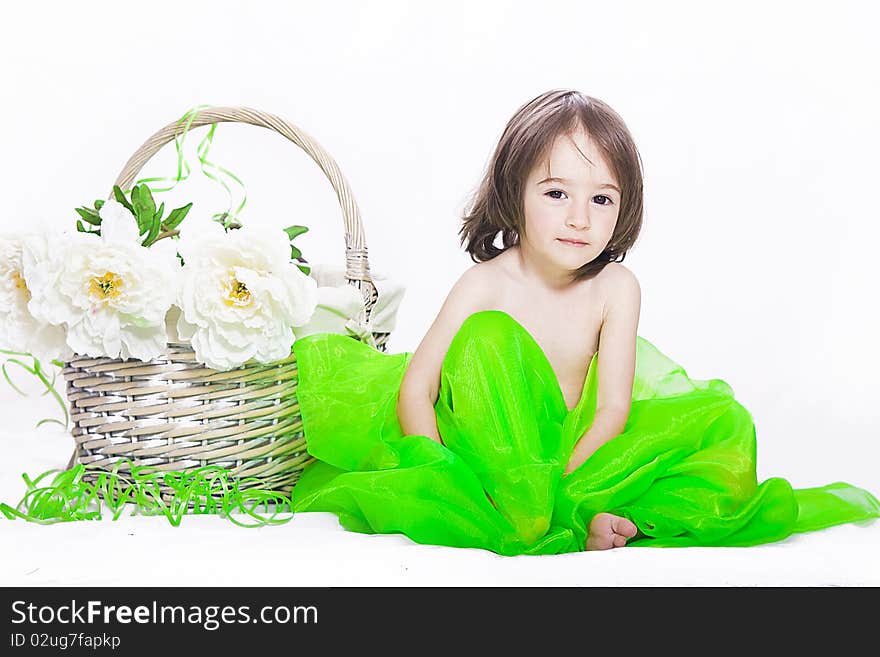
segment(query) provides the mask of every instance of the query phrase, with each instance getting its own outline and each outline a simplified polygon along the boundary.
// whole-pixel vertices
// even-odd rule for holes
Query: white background
[[[76,207],[106,196],[126,160],[150,135],[195,105],[246,106],[277,114],[305,130],[333,155],[354,191],[364,221],[372,268],[408,285],[388,351],[414,351],[455,280],[471,262],[458,243],[460,216],[508,119],[520,105],[550,88],[573,88],[606,101],[622,115],[637,142],[645,167],[645,219],[641,237],[624,262],[641,280],[643,303],[639,332],[697,378],[723,378],[752,413],[757,427],[759,480],[781,475],[798,488],[845,481],[880,493],[880,435],[877,283],[880,218],[875,197],[880,146],[877,11],[870,2],[442,2],[176,2],[29,2],[6,10],[0,36],[0,176],[4,202],[0,231],[40,218],[73,226]],[[309,514],[284,527],[248,532],[217,519],[188,519],[176,530],[145,518],[53,529],[0,520],[7,583],[135,583],[140,580],[201,584],[217,556],[196,555],[135,575],[123,555],[174,542],[184,556],[207,535],[249,544],[241,555],[299,555],[311,575],[274,583],[346,584],[546,583],[559,584],[880,583],[880,569],[874,559],[858,560],[880,546],[878,525],[839,527],[748,550],[646,550],[511,560],[484,553],[414,545],[400,536],[359,537],[338,528],[332,515]],[[220,124],[208,159],[233,171],[246,185],[245,222],[275,226],[306,224],[311,230],[297,240],[309,262],[344,262],[341,214],[330,184],[308,156],[274,132],[246,125]],[[20,475],[65,466],[73,440],[50,427],[32,430],[35,421],[58,414],[48,398],[21,398],[0,379],[3,415],[0,499],[15,504],[25,490]],[[185,143],[192,175],[164,198],[171,208],[194,200],[194,213],[214,214],[229,207],[226,191],[200,173],[195,150],[207,127],[194,130]],[[61,539],[93,557],[100,544],[112,568],[91,569],[87,560],[71,570],[69,550],[57,551]],[[177,170],[173,143],[150,161],[140,176],[173,176]],[[211,582],[265,583],[235,567],[236,575],[212,575]]]

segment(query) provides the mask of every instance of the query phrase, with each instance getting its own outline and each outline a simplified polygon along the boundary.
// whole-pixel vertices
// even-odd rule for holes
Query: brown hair
[[[614,232],[604,251],[593,260],[573,272],[572,282],[594,278],[610,261],[624,261],[626,253],[633,245],[641,229],[643,213],[643,183],[641,159],[630,132],[619,115],[602,101],[573,90],[551,90],[540,95],[519,108],[507,124],[480,184],[466,209],[460,231],[461,242],[475,263],[493,258],[519,242],[520,231],[524,230],[523,193],[525,182],[535,163],[544,158],[557,137],[569,134],[581,126],[598,146],[621,187],[621,203]],[[503,248],[496,247],[494,243],[499,231],[502,235]]]

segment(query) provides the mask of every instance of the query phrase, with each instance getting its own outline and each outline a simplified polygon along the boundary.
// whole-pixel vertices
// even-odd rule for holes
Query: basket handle
[[[317,164],[330,181],[342,209],[344,228],[346,262],[345,271],[345,281],[359,290],[364,300],[364,306],[357,319],[362,326],[366,324],[378,295],[370,273],[365,235],[360,213],[349,186],[334,159],[317,142],[301,129],[276,115],[246,107],[209,107],[197,111],[189,129],[221,122],[245,123],[274,130],[304,150]],[[122,189],[128,189],[146,162],[164,146],[184,131],[185,121],[176,121],[167,125],[144,142],[125,164],[115,183]],[[114,199],[113,189],[107,199]]]

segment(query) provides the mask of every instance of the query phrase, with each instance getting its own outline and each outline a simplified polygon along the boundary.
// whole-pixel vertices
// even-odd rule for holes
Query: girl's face
[[[569,135],[560,136],[554,143],[549,154],[549,173],[546,160],[538,162],[528,176],[523,194],[525,233],[520,236],[524,254],[537,258],[552,271],[569,273],[591,261],[601,254],[612,237],[618,216],[621,198],[620,186],[598,149],[586,133],[581,130]],[[566,239],[585,243],[581,246],[565,243]]]

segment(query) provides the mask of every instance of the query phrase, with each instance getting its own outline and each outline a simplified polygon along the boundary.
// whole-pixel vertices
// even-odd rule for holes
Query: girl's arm
[[[579,467],[600,447],[609,440],[623,431],[630,411],[635,370],[637,330],[640,315],[641,293],[637,278],[629,269],[618,263],[610,263],[606,268],[614,268],[609,273],[605,310],[599,338],[597,409],[591,428],[577,441],[565,472],[565,476]]]
[[[422,340],[409,363],[401,384],[396,410],[404,435],[424,435],[442,444],[442,440],[438,429],[434,407],[439,394],[440,376],[443,361],[453,338],[467,317],[481,308],[488,286],[478,263],[465,271],[452,288],[432,325]]]

